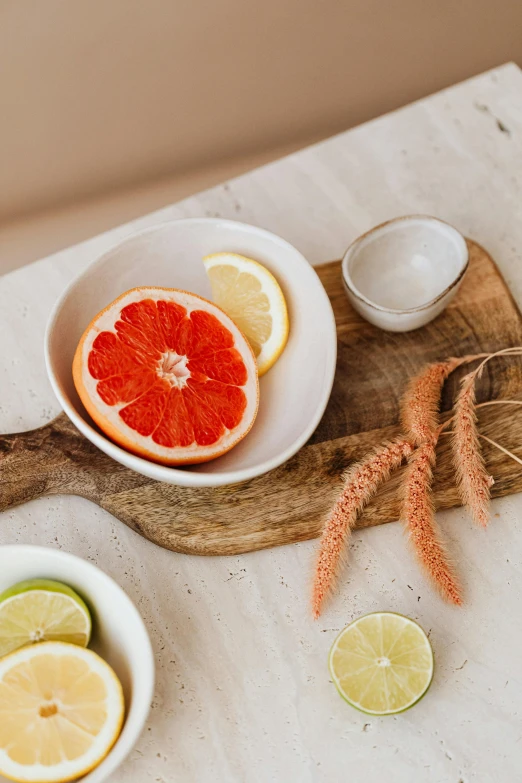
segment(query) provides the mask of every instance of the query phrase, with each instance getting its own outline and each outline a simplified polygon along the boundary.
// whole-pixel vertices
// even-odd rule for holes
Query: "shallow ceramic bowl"
[[[457,230],[440,220],[425,216],[410,216],[395,219],[376,227],[359,238],[349,247],[343,259],[342,267],[345,290],[352,305],[368,321],[384,330],[400,332],[413,330],[424,325],[441,313],[455,295],[462,281],[468,266],[468,250],[465,240]]]
[[[256,227],[221,219],[184,219],[147,229],[122,242],[100,258],[65,291],[51,315],[45,338],[46,365],[51,384],[64,410],[81,432],[96,446],[123,465],[156,480],[189,487],[218,486],[247,480],[273,469],[292,457],[307,441],[319,423],[330,395],[336,364],[336,327],[330,302],[316,273],[300,252],[283,239]],[[202,261],[206,254],[231,251],[253,258],[267,266],[281,284],[289,307],[290,335],[286,348],[274,367],[260,379],[260,404],[257,418],[250,433],[228,453],[213,461],[181,469],[159,465],[125,451],[103,435],[92,421],[81,403],[74,387],[71,368],[75,350],[82,333],[95,315],[123,292],[136,286],[159,286],[184,289],[211,299],[211,291]]]
[[[123,686],[126,709],[126,716],[122,731],[115,745],[98,767],[82,778],[83,783],[100,783],[108,778],[121,763],[135,744],[143,728],[149,713],[154,687],[154,658],[147,631],[137,609],[122,589],[108,576],[94,565],[82,559],[62,551],[43,547],[23,546],[0,546],[0,592],[21,581],[36,578],[47,578],[63,582],[75,589],[88,605],[93,619],[93,635],[89,647],[93,649],[113,667]]]

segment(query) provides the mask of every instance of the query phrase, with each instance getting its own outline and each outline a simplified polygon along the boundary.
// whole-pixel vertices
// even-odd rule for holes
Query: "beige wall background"
[[[0,0],[0,220],[5,227],[50,210],[68,210],[73,205],[114,194],[145,191],[153,182],[156,194],[152,208],[195,189],[286,151],[339,131],[507,60],[522,62],[522,2],[516,0],[252,0]]]

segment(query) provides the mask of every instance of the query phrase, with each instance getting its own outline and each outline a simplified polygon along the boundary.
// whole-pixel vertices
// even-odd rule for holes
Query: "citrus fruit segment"
[[[0,774],[12,780],[51,783],[76,779],[98,765],[107,754],[119,735],[123,721],[124,705],[121,684],[111,667],[92,651],[73,645],[56,642],[45,642],[38,645],[21,649],[0,660]]]
[[[91,631],[91,619],[90,614],[83,600],[69,586],[51,580],[35,579],[18,583],[0,595],[0,658],[24,646],[43,641],[61,641],[86,647],[89,642]]]
[[[433,653],[427,636],[417,623],[406,617],[394,613],[380,612],[362,616],[346,627],[335,640],[330,652],[329,667],[332,678],[340,694],[353,706],[371,715],[390,715],[406,710],[418,701],[428,689],[433,675]]]
[[[76,388],[87,411],[106,435],[129,451],[163,464],[187,464],[208,461],[228,451],[248,433],[257,415],[259,392],[255,358],[244,336],[230,318],[214,304],[196,295],[174,289],[154,288],[137,288],[126,292],[95,317],[80,340],[73,362],[73,375]]]
[[[286,302],[282,291],[275,277],[262,265],[256,261],[233,253],[217,253],[205,257],[203,262],[210,280],[214,301],[227,313],[247,338],[255,354],[260,376],[267,372],[279,358],[287,342],[289,331],[289,322]]]

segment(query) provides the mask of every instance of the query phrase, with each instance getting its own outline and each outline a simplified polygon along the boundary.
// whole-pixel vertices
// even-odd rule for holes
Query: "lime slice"
[[[24,646],[43,641],[61,641],[84,647],[88,645],[91,632],[91,617],[86,605],[77,593],[65,584],[49,580],[35,579],[18,583],[0,595],[0,658]]]
[[[333,681],[342,697],[357,709],[372,715],[390,715],[406,710],[418,702],[428,689],[433,675],[433,654],[429,640],[420,626],[411,619],[395,613],[377,612],[360,617],[344,629],[336,639],[330,651],[329,668]]]

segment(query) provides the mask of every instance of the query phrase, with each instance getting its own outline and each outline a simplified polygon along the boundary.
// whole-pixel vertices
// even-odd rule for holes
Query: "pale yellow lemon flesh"
[[[37,645],[20,649],[0,660],[0,774],[12,780],[36,783],[57,783],[76,779],[98,765],[107,754],[120,733],[124,714],[124,704],[121,684],[110,666],[91,650],[59,642],[44,642]]]
[[[284,295],[278,282],[268,269],[256,261],[234,253],[217,253],[205,257],[203,261],[210,281],[214,302],[226,312],[246,337],[256,357],[260,377],[269,370],[280,356],[287,342],[289,331],[288,311]]]

